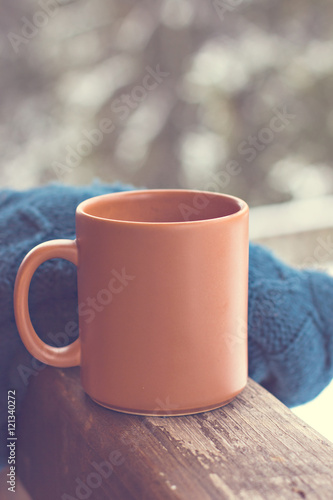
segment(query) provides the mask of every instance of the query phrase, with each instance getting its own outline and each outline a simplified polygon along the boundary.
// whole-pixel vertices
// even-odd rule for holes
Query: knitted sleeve
[[[284,264],[265,248],[250,243],[249,290],[249,375],[264,386],[288,406],[294,406],[311,400],[331,381],[333,374],[333,279],[326,275],[315,271],[294,269]],[[134,189],[130,186],[95,183],[91,186],[76,188],[54,184],[26,191],[0,190],[0,422],[0,428],[6,421],[6,394],[8,389],[16,389],[20,402],[31,377],[36,376],[41,368],[26,351],[20,339],[15,325],[13,307],[13,291],[16,274],[22,259],[30,249],[41,242],[56,238],[75,238],[75,208],[84,199],[104,193]],[[76,310],[76,267],[64,260],[54,259],[41,265],[36,272],[32,281],[29,296],[29,303],[32,320],[41,337],[58,346],[63,327],[69,320],[78,322]]]
[[[284,264],[265,248],[251,244],[250,249],[249,282],[249,373],[252,378],[260,383],[288,406],[292,407],[309,401],[318,395],[330,382],[333,376],[333,278],[323,273],[310,270],[296,270]]]

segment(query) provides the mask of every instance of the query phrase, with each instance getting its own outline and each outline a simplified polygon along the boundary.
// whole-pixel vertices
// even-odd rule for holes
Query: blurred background
[[[0,22],[0,186],[21,189],[56,181],[75,185],[89,183],[97,177],[106,182],[120,181],[150,188],[190,188],[221,191],[243,197],[251,207],[251,239],[269,245],[284,259],[292,264],[332,269],[332,254],[319,263],[314,257],[319,238],[332,235],[333,219],[333,3],[329,0],[272,0],[268,3],[261,0],[141,0],[2,0]],[[314,418],[303,412],[302,416],[329,438],[333,440],[331,425],[333,384],[315,402]]]
[[[3,186],[25,188],[57,180],[70,184],[88,183],[96,176],[107,182],[119,180],[152,188],[180,187],[206,189],[215,174],[220,175],[222,190],[243,197],[253,206],[333,193],[333,92],[333,43],[332,32],[333,4],[328,0],[277,1],[215,0],[204,2],[197,0],[94,0],[1,0],[0,83],[0,175]],[[230,161],[238,162],[241,175],[223,175]],[[104,119],[115,128],[101,135],[93,133]],[[284,115],[271,129],[271,120],[279,112]]]

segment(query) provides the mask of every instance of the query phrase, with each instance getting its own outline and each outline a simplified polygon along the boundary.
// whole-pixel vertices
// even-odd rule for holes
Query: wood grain
[[[174,417],[145,417],[122,414],[98,406],[85,395],[80,385],[79,369],[58,369],[46,368],[32,381],[18,426],[19,475],[34,500],[49,500],[89,498],[99,500],[163,500],[174,499],[191,500],[224,499],[246,500],[295,499],[333,499],[333,444],[311,429],[263,388],[250,379],[244,391],[226,407],[192,416]],[[113,471],[105,478],[96,468],[96,464],[113,461]],[[89,487],[85,490],[76,490],[81,481]],[[104,464],[105,471],[111,472],[108,466]]]

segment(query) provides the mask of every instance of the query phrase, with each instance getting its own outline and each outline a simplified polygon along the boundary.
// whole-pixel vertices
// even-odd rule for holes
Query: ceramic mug
[[[82,202],[76,209],[76,240],[53,240],[38,245],[24,258],[17,275],[14,294],[14,305],[17,328],[28,351],[41,362],[58,367],[81,366],[81,383],[86,393],[100,405],[120,412],[148,415],[184,415],[210,410],[227,404],[245,387],[247,379],[247,311],[248,289],[248,206],[244,201],[232,196],[211,192],[167,189],[130,191],[101,195]],[[35,271],[43,261],[57,257],[64,258],[77,265],[79,336],[70,346],[55,347],[46,344],[37,336],[30,319],[28,305],[29,284]]]

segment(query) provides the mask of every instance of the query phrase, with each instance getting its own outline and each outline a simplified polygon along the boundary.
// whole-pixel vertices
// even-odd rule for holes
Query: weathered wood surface
[[[231,403],[223,408],[197,415],[180,417],[145,417],[122,414],[99,407],[85,395],[80,385],[78,369],[58,369],[46,368],[33,381],[18,425],[19,475],[34,500],[76,499],[111,500],[166,500],[171,499],[194,500],[219,499],[251,500],[290,499],[333,499],[333,444],[311,429],[264,389],[250,379],[245,390]],[[106,461],[114,466],[103,464],[104,477],[97,464]]]

